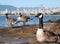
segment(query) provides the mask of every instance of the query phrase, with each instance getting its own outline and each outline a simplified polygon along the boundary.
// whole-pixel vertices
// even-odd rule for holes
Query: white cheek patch
[[[42,15],[40,15],[39,18],[42,18]]]
[[[17,19],[18,21],[22,19],[20,18],[19,16]]]

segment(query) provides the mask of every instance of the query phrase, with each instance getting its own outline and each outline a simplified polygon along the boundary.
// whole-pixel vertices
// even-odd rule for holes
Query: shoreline
[[[43,15],[46,16],[60,16],[60,15]],[[28,16],[36,16],[34,15],[25,15]],[[10,15],[13,16],[20,16],[18,15]],[[1,16],[6,16],[4,15],[0,15]]]
[[[36,32],[39,26],[37,25],[27,25],[25,26],[13,27],[14,28],[10,27],[11,28],[7,27],[9,28],[4,28],[0,29],[0,36],[11,37],[17,37],[21,39],[22,38],[28,38],[28,37],[32,38],[32,42],[31,40],[30,44],[41,44],[37,42],[39,41],[36,40]],[[47,25],[45,23],[44,28],[44,29],[52,32],[56,33],[56,34],[60,32],[60,28],[59,28],[55,25],[51,24]],[[48,26],[49,26],[49,27],[48,28]],[[60,42],[60,39],[59,40]],[[42,44],[43,44],[43,43],[42,42]]]

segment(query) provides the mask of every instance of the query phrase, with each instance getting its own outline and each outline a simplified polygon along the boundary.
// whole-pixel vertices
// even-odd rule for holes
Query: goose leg
[[[8,27],[11,27],[11,25],[12,24],[8,23]]]
[[[11,27],[14,27],[12,26],[14,25],[10,24]]]
[[[25,22],[23,22],[24,27],[25,26]]]

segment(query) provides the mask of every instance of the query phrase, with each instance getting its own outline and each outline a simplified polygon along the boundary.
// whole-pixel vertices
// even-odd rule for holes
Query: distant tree
[[[55,12],[51,15],[60,15],[60,12]]]

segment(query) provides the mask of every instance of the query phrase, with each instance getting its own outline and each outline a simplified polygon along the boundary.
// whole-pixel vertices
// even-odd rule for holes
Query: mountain
[[[16,10],[17,8],[13,6],[9,5],[0,5],[0,11],[2,11],[6,9],[11,10]]]
[[[36,9],[39,9],[41,7],[21,7],[18,9],[34,9],[32,10]]]
[[[16,7],[9,5],[0,5],[0,11],[4,11],[5,9],[12,10],[17,10],[17,7]],[[41,7],[22,7],[18,8],[21,10],[26,9],[28,10],[29,9],[34,9],[32,10],[37,9],[39,9]]]

